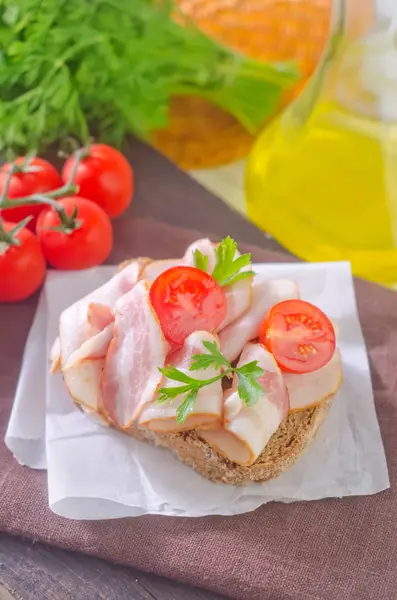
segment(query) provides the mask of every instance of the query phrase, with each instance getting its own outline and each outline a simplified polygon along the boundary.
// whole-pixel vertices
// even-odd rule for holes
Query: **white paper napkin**
[[[46,385],[45,360],[47,355],[46,340],[46,322],[47,310],[44,289],[41,294],[33,323],[26,343],[20,375],[5,439],[6,444],[19,462],[32,468],[41,469],[46,469],[45,432],[45,417]]]
[[[101,267],[83,272],[50,272],[45,288],[46,301],[41,301],[26,350],[17,395],[6,438],[6,442],[19,461],[30,466],[43,467],[45,462],[26,459],[28,444],[32,438],[31,421],[33,413],[41,428],[35,428],[35,439],[43,444],[45,434],[50,508],[59,515],[76,519],[107,519],[152,513],[178,516],[231,515],[252,510],[269,501],[293,501],[376,493],[389,487],[386,460],[375,411],[367,356],[358,318],[350,269],[347,263],[262,265],[254,265],[255,271],[265,277],[291,277],[299,282],[302,297],[322,308],[337,326],[344,371],[344,381],[340,391],[333,401],[328,417],[309,448],[290,470],[270,482],[241,487],[211,483],[175,459],[165,449],[153,448],[126,435],[95,423],[75,407],[63,384],[61,376],[48,376],[48,350],[57,334],[59,313],[68,305],[106,281],[114,272],[113,267]],[[37,356],[45,336],[47,340],[47,354]],[[46,390],[46,411],[42,401],[42,389]]]

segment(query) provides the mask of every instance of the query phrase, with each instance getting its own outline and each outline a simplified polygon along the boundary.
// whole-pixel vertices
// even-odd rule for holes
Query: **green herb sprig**
[[[173,387],[163,387],[158,391],[157,404],[171,402],[181,395],[186,394],[186,396],[177,409],[176,418],[178,424],[183,423],[194,407],[195,400],[200,389],[225,377],[229,377],[235,374],[238,378],[238,394],[248,407],[253,406],[264,392],[257,380],[264,372],[256,360],[239,367],[233,367],[230,362],[225,359],[215,342],[202,342],[208,353],[193,355],[189,371],[207,370],[210,366],[221,370],[221,374],[205,380],[196,379],[172,366],[158,369],[164,376],[170,380],[185,384]]]
[[[0,0],[0,152],[10,155],[34,148],[41,150],[53,142],[68,136],[74,136],[83,143],[92,135],[105,142],[118,146],[127,134],[132,132],[141,137],[149,137],[151,132],[168,125],[168,111],[171,99],[174,95],[189,95],[203,97],[232,114],[251,132],[255,132],[278,107],[282,94],[299,79],[299,72],[292,63],[266,63],[246,57],[210,38],[189,22],[179,22],[175,19],[176,5],[170,0]]]
[[[226,286],[246,278],[252,277],[254,274],[253,270],[247,271],[243,271],[243,269],[251,264],[251,254],[248,253],[241,255],[236,258],[237,244],[229,235],[216,247],[216,263],[213,271],[212,276],[221,286]]]
[[[197,249],[193,252],[194,262],[194,266],[199,269],[204,271],[207,272],[208,267],[209,257],[208,256],[203,254],[199,249]]]
[[[218,283],[222,287],[230,285],[244,279],[255,276],[253,270],[242,270],[246,267],[251,265],[251,254],[247,253],[236,257],[237,249],[237,243],[229,235],[220,242],[216,249],[216,261],[212,276]],[[194,258],[194,266],[202,270],[207,271],[208,265],[208,256],[204,255],[198,249],[193,252]]]

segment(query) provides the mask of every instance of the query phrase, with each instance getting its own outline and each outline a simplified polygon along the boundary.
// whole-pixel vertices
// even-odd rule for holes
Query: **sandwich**
[[[162,260],[139,258],[125,261],[114,276],[105,284],[63,311],[59,321],[59,335],[51,349],[51,372],[60,371],[71,398],[88,417],[171,453],[179,460],[213,482],[240,485],[270,480],[290,467],[303,453],[327,415],[328,408],[342,381],[342,363],[332,323],[322,310],[301,298],[298,283],[286,278],[273,279],[256,274],[249,254],[240,254],[234,241],[229,236],[217,244],[203,238],[190,245],[182,258]]]

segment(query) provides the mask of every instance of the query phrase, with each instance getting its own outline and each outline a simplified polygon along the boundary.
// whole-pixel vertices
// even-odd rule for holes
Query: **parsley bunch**
[[[144,138],[152,131],[167,125],[167,114],[171,96],[178,94],[194,95],[206,98],[232,114],[250,131],[255,131],[276,108],[283,92],[297,80],[299,74],[292,65],[285,63],[266,64],[250,59],[224,47],[201,32],[190,23],[179,23],[173,17],[174,5],[171,0],[0,0],[0,152],[9,154],[44,147],[65,136],[74,136],[84,143],[91,133],[104,142],[119,145],[126,134],[132,132]]]
[[[212,378],[205,380],[196,379],[172,366],[158,369],[168,379],[185,384],[180,386],[160,388],[158,393],[157,404],[171,402],[181,395],[187,394],[177,409],[177,423],[183,423],[193,408],[198,393],[200,389],[226,376],[234,374],[238,377],[238,394],[248,407],[255,404],[263,393],[263,389],[257,380],[264,372],[256,360],[239,367],[234,367],[224,358],[215,342],[204,341],[203,344],[209,353],[193,355],[189,371],[205,370],[212,366],[223,371],[220,374]]]

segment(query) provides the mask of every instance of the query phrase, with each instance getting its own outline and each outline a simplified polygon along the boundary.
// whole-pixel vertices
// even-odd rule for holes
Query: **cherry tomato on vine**
[[[133,171],[127,159],[116,149],[104,144],[92,144],[88,149],[89,155],[80,161],[74,179],[74,183],[79,186],[79,195],[92,201],[102,207],[111,218],[118,216],[124,212],[130,203],[133,195],[134,187],[134,180]],[[63,181],[68,183],[74,163],[74,155],[65,162],[62,172]]]
[[[0,302],[13,302],[22,300],[30,296],[40,287],[44,280],[46,271],[46,263],[40,245],[39,241],[35,235],[25,227],[11,236],[18,243],[14,244],[7,242],[7,235],[18,225],[14,223],[3,221],[2,226],[3,231],[0,231]]]
[[[9,199],[16,199],[33,194],[42,194],[61,187],[63,183],[61,178],[54,166],[44,159],[37,157],[33,157],[26,166],[24,171],[14,173],[11,178],[7,194]],[[18,222],[28,216],[33,216],[33,218],[26,227],[34,232],[38,216],[43,209],[43,205],[38,204],[2,209],[1,213],[4,218],[11,222]],[[0,169],[0,195],[6,183],[9,170],[12,163],[7,163]],[[16,165],[22,166],[25,160],[25,157],[19,157],[14,161]]]
[[[39,216],[37,224],[37,232],[43,253],[50,265],[58,269],[68,270],[83,269],[99,265],[109,256],[113,243],[112,225],[108,216],[98,205],[86,199],[76,196],[69,196],[58,201],[60,207],[64,208],[68,216],[72,217],[77,207],[77,213],[74,226],[63,228],[59,215],[53,208],[44,210]]]

